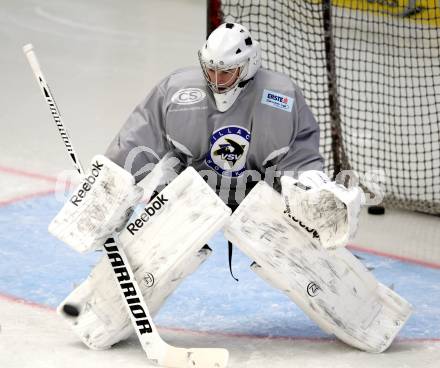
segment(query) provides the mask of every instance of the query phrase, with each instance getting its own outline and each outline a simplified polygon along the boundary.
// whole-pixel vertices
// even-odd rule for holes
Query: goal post
[[[208,0],[207,34],[223,21],[232,21],[244,24],[261,43],[263,54],[263,67],[286,73],[300,86],[321,127],[321,151],[326,160],[326,171],[330,176],[344,169],[355,169],[363,185],[369,173],[379,171],[385,173],[380,184],[385,192],[384,205],[440,215],[440,1],[431,0]]]

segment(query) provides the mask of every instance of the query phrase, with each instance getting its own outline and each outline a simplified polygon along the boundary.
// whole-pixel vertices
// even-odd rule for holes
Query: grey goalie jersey
[[[283,74],[262,69],[248,82],[231,108],[224,112],[216,110],[215,102],[199,67],[179,69],[161,81],[135,109],[108,148],[106,156],[119,165],[130,171],[140,181],[144,167],[155,163],[170,150],[179,160],[182,168],[193,165],[227,204],[236,206],[255,182],[264,179],[270,182],[284,172],[294,173],[309,170],[323,170],[323,159],[319,152],[319,127],[300,91],[290,79]]]

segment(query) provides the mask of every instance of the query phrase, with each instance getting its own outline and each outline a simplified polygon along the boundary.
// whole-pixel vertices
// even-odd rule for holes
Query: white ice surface
[[[389,368],[418,367],[436,367],[440,358],[440,342],[435,343],[419,342],[415,343],[407,342],[395,343],[385,354],[371,354],[358,351],[336,341],[309,340],[267,339],[225,336],[220,335],[177,331],[161,329],[162,336],[170,343],[177,346],[217,347],[222,346],[230,351],[230,368],[285,368],[290,367],[313,368],[345,368],[354,367],[358,368],[385,367]],[[149,364],[138,342],[133,338],[104,351],[91,351],[79,342],[68,327],[60,322],[54,311],[0,298],[0,309],[2,317],[0,341],[0,366],[11,368],[40,368],[55,367],[74,368],[117,367],[126,366],[131,368],[140,367],[155,367]]]

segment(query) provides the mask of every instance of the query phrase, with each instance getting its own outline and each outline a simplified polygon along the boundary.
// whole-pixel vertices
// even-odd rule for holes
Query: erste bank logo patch
[[[293,105],[294,101],[293,97],[288,96],[281,94],[277,92],[270,91],[265,89],[262,96],[261,103],[276,108],[286,111],[291,112],[292,110]]]
[[[242,175],[246,168],[246,161],[251,135],[249,131],[239,126],[226,126],[215,131],[210,138],[211,149],[208,153],[205,161],[207,165],[221,175],[231,177],[238,177]]]

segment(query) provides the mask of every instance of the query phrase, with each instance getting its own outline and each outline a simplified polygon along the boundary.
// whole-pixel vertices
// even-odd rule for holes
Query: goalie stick
[[[110,264],[116,253],[123,260],[122,271],[120,264],[117,270],[112,267],[121,295],[125,302],[130,319],[142,346],[149,360],[166,367],[182,368],[186,367],[201,368],[221,368],[226,367],[229,355],[227,349],[215,348],[190,348],[190,349],[175,347],[168,344],[161,338],[154,323],[135,278],[124,251],[120,246],[116,232],[104,242],[104,248]],[[53,96],[42,72],[32,45],[28,44],[22,47],[25,54],[42,92],[71,159],[76,169],[81,175],[85,174],[70,139]],[[123,288],[121,283],[130,283],[131,288],[130,292]]]

